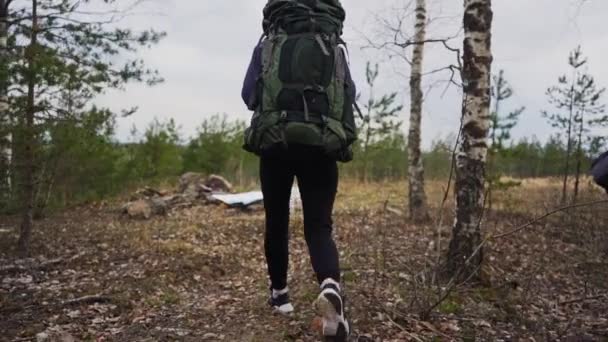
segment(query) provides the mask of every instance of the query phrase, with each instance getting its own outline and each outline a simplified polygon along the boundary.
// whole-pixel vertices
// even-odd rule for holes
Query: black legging
[[[338,252],[332,236],[332,212],[338,184],[338,170],[336,162],[325,157],[315,151],[306,150],[298,151],[290,146],[290,156],[278,157],[265,157],[260,160],[260,174],[266,217],[265,251],[272,288],[278,290],[283,289],[287,286],[289,231],[289,210],[290,196],[294,178],[297,178],[303,208],[305,236],[313,267],[319,283],[330,277],[339,283],[340,277]]]

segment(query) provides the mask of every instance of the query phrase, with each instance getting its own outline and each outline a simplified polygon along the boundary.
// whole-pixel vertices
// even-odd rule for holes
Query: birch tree
[[[0,0],[0,210],[8,204],[11,192],[10,173],[10,162],[11,158],[10,149],[10,127],[9,123],[7,90],[8,82],[8,24],[8,4],[6,0]]]
[[[424,43],[426,36],[426,0],[416,0],[415,18],[415,31],[414,40],[416,43],[413,48],[410,81],[410,122],[408,138],[408,170],[409,192],[409,203],[410,217],[415,221],[424,221],[430,218],[428,211],[426,194],[424,187],[424,170],[421,149],[421,129],[423,98],[423,93],[421,83],[423,66],[424,50]]]
[[[462,131],[456,158],[456,181],[455,185],[456,205],[456,218],[448,251],[447,272],[449,276],[463,280],[479,278],[479,270],[482,262],[481,237],[481,227],[484,203],[484,183],[490,123],[491,83],[491,67],[493,59],[491,49],[491,32],[493,16],[491,0],[464,0],[464,13],[463,24],[464,30],[462,79],[463,83]]]
[[[439,16],[432,18],[426,0],[406,0],[402,5],[395,8],[386,16],[377,18],[382,31],[372,39],[367,39],[370,47],[385,51],[391,58],[396,57],[405,62],[404,66],[410,68],[409,75],[405,73],[398,73],[409,79],[410,105],[410,111],[408,139],[408,172],[409,192],[408,190],[410,218],[414,221],[426,221],[429,217],[427,198],[424,187],[425,181],[423,160],[421,150],[422,115],[423,101],[422,78],[434,74],[449,73],[449,79],[434,84],[444,83],[448,85],[457,84],[454,79],[460,68],[460,51],[450,46],[450,41],[458,36],[460,32],[448,34],[444,27],[450,27],[449,22],[451,18]],[[456,58],[456,63],[435,68],[427,73],[423,73],[424,51],[428,44],[434,44],[442,46]],[[436,32],[434,37],[428,37],[427,32],[433,31],[433,24],[435,30],[442,31],[441,35]],[[413,32],[404,23],[414,22]],[[430,92],[434,86],[430,85],[428,91]]]

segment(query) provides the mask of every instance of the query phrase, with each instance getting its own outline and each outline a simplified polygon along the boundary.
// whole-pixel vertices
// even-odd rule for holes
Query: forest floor
[[[148,221],[134,221],[118,216],[116,203],[93,204],[71,209],[37,221],[31,259],[17,259],[14,252],[17,218],[0,218],[0,341],[319,341],[311,325],[313,314],[311,304],[318,292],[304,243],[301,215],[293,215],[289,285],[297,312],[287,318],[273,314],[267,306],[267,282],[263,248],[263,212],[245,212],[218,206],[187,207]],[[428,186],[435,219],[427,225],[414,225],[407,220],[405,183],[379,183],[364,185],[347,182],[342,185],[335,214],[336,235],[341,253],[349,315],[354,325],[353,341],[608,341],[608,204],[580,209],[543,220],[503,239],[491,240],[484,249],[483,283],[473,286],[465,284],[451,286],[433,276],[439,250],[442,255],[449,241],[453,203],[447,202],[441,224],[438,219],[442,188],[439,183]],[[484,235],[505,233],[554,207],[556,187],[548,181],[530,181],[506,194],[500,194],[483,225]],[[599,192],[587,191],[588,200],[601,198]]]

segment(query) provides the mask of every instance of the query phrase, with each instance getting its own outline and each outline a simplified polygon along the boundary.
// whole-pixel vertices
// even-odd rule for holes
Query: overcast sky
[[[100,98],[98,102],[116,110],[139,106],[139,111],[131,117],[118,121],[118,137],[125,141],[133,124],[141,130],[155,118],[163,119],[174,118],[185,136],[192,135],[205,117],[218,113],[225,113],[233,118],[246,119],[250,116],[240,98],[242,82],[253,48],[261,34],[261,11],[267,0],[151,0],[124,21],[122,26],[137,28],[153,28],[166,31],[168,35],[160,44],[141,54],[150,67],[157,68],[165,79],[165,83],[151,88],[139,85],[129,86],[125,92],[110,92]],[[589,60],[588,68],[601,86],[608,86],[608,25],[608,0],[587,0],[581,8],[578,0],[494,0],[493,50],[495,59],[494,70],[505,69],[505,74],[516,92],[505,106],[505,111],[522,105],[527,108],[514,132],[515,138],[535,135],[543,141],[552,132],[540,114],[543,109],[551,109],[546,100],[545,90],[556,82],[558,76],[567,72],[567,56],[579,43]],[[365,65],[367,60],[381,63],[381,78],[378,83],[379,92],[400,92],[400,102],[408,108],[407,65],[402,59],[389,57],[372,49],[364,49],[368,38],[377,38],[381,30],[377,17],[395,17],[396,9],[409,0],[341,0],[347,11],[345,37],[349,44],[353,77],[366,98]],[[428,148],[432,140],[456,132],[459,119],[461,96],[454,86],[444,93],[443,85],[428,92],[424,106],[423,131],[423,145]],[[431,0],[430,16],[440,18],[430,27],[429,37],[441,37],[458,33],[462,12],[462,0]],[[438,45],[427,49],[425,67],[427,71],[454,63],[454,57]],[[427,87],[450,76],[444,73],[426,77]],[[463,39],[457,38],[450,44],[460,48]],[[402,119],[407,122],[407,111],[403,111]],[[414,23],[404,23],[409,31]]]

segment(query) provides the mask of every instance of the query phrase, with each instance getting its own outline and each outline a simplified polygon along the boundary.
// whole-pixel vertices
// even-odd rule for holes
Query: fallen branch
[[[608,296],[605,294],[603,295],[601,295],[592,297],[588,297],[571,300],[558,303],[560,305],[567,305],[585,301],[590,300],[594,300],[606,298]]]
[[[525,224],[505,233],[486,237],[476,248],[473,252],[467,259],[464,265],[450,281],[446,290],[439,300],[434,303],[429,309],[425,311],[425,314],[429,314],[444,301],[445,301],[454,289],[461,284],[457,284],[455,281],[461,274],[464,269],[469,265],[472,260],[489,241],[506,237],[515,234],[528,228],[538,222],[555,214],[575,208],[586,207],[601,204],[608,204],[608,200],[599,200],[566,206],[556,209],[536,218]],[[606,296],[601,296],[598,298],[586,298],[581,300],[589,300],[602,298]],[[568,302],[559,304],[562,305],[571,304]],[[466,283],[471,277],[470,275],[464,283]],[[480,219],[479,225],[481,225],[481,221]],[[485,201],[484,203],[484,209],[485,207]],[[472,273],[474,274],[478,271]]]
[[[31,265],[27,266],[21,265],[12,265],[4,266],[0,267],[0,274],[6,274],[19,273],[31,271],[36,270],[43,270],[49,267],[63,262],[63,258],[59,258],[55,259],[52,259],[36,265]]]
[[[396,216],[400,216],[398,217],[404,216],[404,215],[403,211],[399,210],[399,209],[388,206],[386,206],[385,209],[388,212]]]
[[[403,333],[407,334],[407,336],[415,340],[421,342],[425,342],[417,336],[411,333],[404,327],[393,320],[390,316],[391,315],[387,315],[387,317],[390,323],[401,330]]]
[[[398,315],[403,319],[415,324],[420,325],[427,329],[428,330],[444,337],[448,339],[449,340],[453,339],[453,337],[441,331],[434,326],[434,325],[427,321],[423,320],[419,320],[409,316],[401,312],[395,311],[394,313]],[[385,310],[386,314],[390,320],[390,314]]]
[[[553,210],[533,220],[510,231],[502,234],[494,235],[486,237],[479,245],[476,249],[466,261],[464,266],[467,266],[473,258],[490,240],[494,240],[506,237],[514,234],[524,230],[528,228],[534,224],[540,221],[557,213],[565,211],[570,209],[584,207],[592,206],[600,204],[608,204],[608,200],[600,200],[596,201],[588,202],[566,206]]]
[[[492,236],[486,239],[483,243],[491,239],[497,239],[505,237],[519,232],[546,218],[551,216],[557,213],[565,211],[576,208],[592,206],[600,204],[608,204],[608,200],[598,200],[596,201],[588,202],[566,206],[551,211],[523,225],[513,230],[506,233],[501,234]]]
[[[111,298],[109,297],[99,295],[96,295],[92,296],[86,296],[70,300],[65,301],[60,304],[63,306],[83,305],[81,304],[89,305],[99,303],[107,303],[111,302]]]

